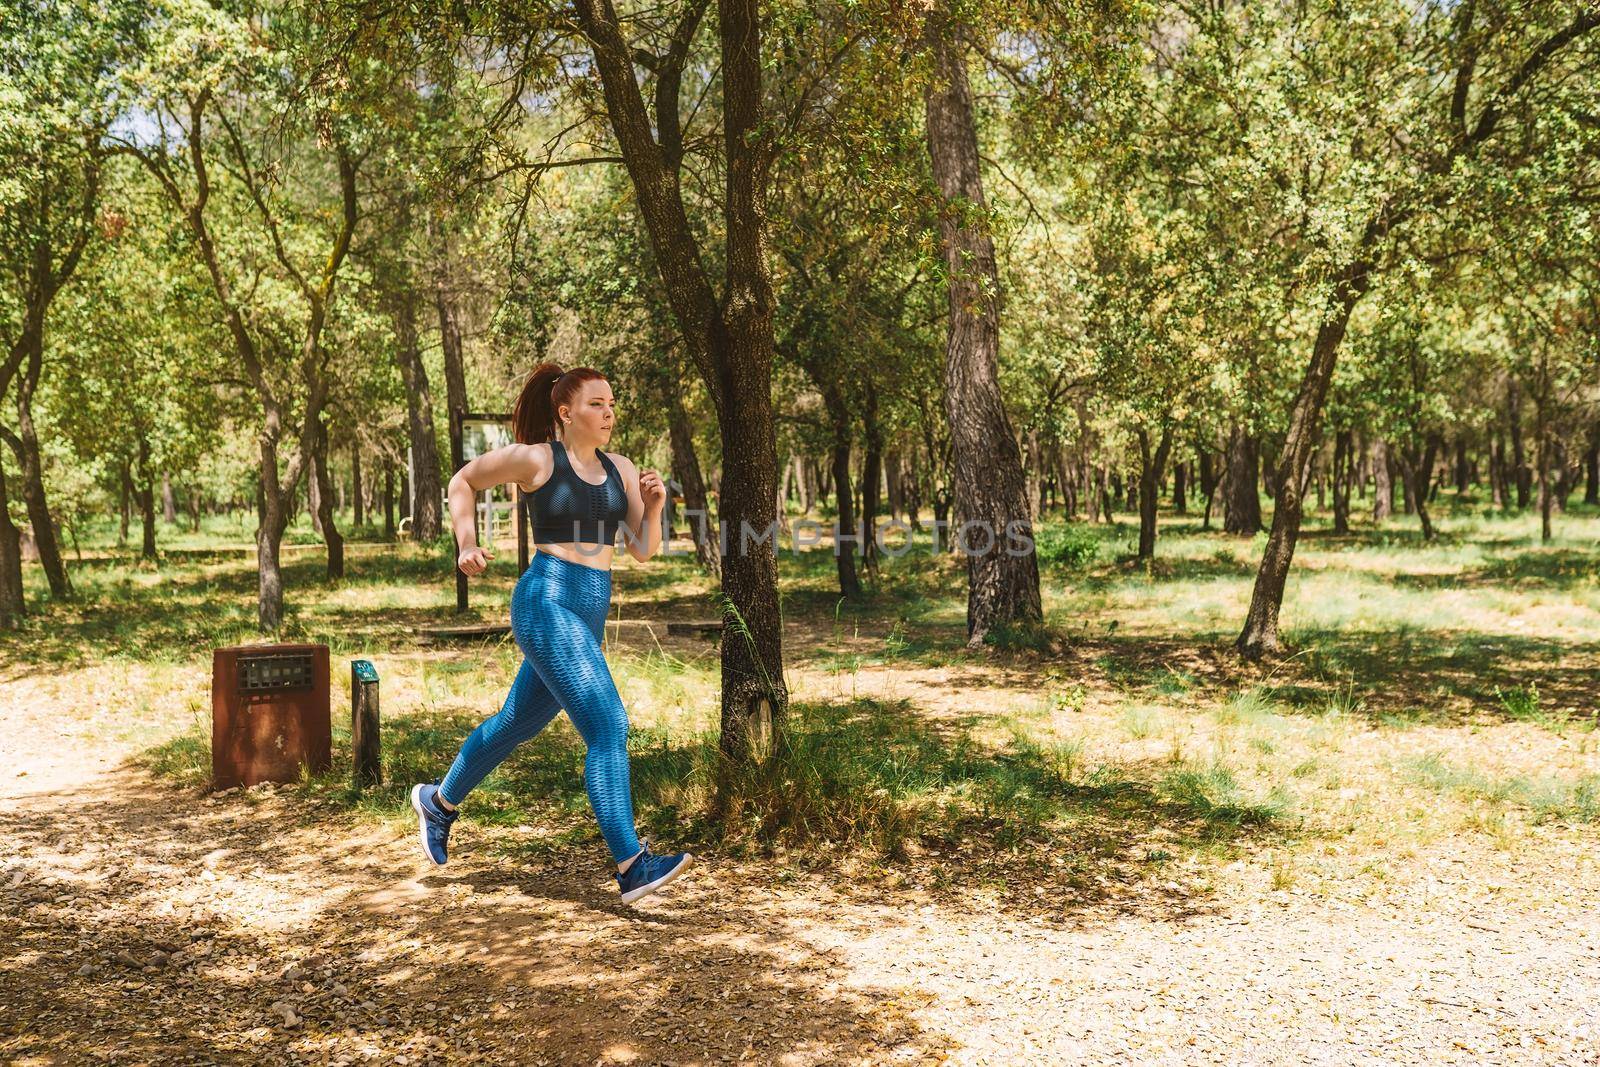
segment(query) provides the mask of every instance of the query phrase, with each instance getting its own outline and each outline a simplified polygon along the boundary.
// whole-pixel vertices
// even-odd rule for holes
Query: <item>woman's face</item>
[[[608,383],[602,380],[590,380],[582,383],[579,393],[571,404],[563,406],[571,421],[563,424],[563,433],[568,439],[577,438],[596,441],[601,448],[609,441],[615,420],[614,398]]]

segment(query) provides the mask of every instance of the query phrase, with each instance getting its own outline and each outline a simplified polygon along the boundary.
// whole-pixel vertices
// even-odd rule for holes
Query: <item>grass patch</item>
[[[1070,845],[1094,854],[1116,853],[1151,823],[1169,826],[1165,849],[1215,841],[1220,833],[1270,824],[1284,809],[1281,799],[1260,803],[1243,799],[1228,770],[1219,766],[1146,780],[1132,768],[1110,764],[1085,767],[1081,741],[1043,741],[1017,727],[1000,747],[980,743],[964,730],[934,731],[907,701],[862,700],[793,703],[785,746],[772,764],[730,781],[728,814],[718,817],[715,798],[720,759],[714,731],[642,727],[630,733],[632,784],[642,834],[680,844],[713,845],[735,855],[770,855],[777,851],[812,857],[855,851],[890,862],[907,859],[912,845],[989,855]],[[565,719],[559,719],[480,782],[464,808],[475,823],[520,831],[502,847],[525,853],[578,844],[601,847],[583,783],[583,743]],[[348,781],[349,734],[335,735],[331,771],[284,787],[319,808],[343,808],[404,817],[410,783],[435,778],[475,723],[471,715],[434,712],[397,718],[384,723],[385,785],[357,792]],[[192,733],[148,749],[143,758],[154,771],[194,785],[209,777],[209,744],[204,736]]]
[[[1559,735],[1565,735],[1573,720],[1573,710],[1570,706],[1550,707],[1541,698],[1537,681],[1531,681],[1527,685],[1504,688],[1495,685],[1494,693],[1502,709],[1508,718],[1514,721],[1531,723]]]
[[[1439,792],[1496,806],[1513,806],[1527,809],[1535,822],[1561,820],[1588,823],[1600,822],[1600,775],[1588,775],[1572,780],[1544,777],[1531,779],[1520,776],[1494,777],[1472,768],[1450,764],[1436,752],[1409,760],[1405,767],[1414,780]]]
[[[1213,763],[1201,768],[1188,768],[1168,773],[1160,784],[1161,792],[1207,824],[1216,827],[1233,827],[1266,825],[1281,819],[1289,809],[1289,797],[1279,788],[1275,788],[1267,799],[1255,802],[1245,798],[1231,771],[1221,764]]]

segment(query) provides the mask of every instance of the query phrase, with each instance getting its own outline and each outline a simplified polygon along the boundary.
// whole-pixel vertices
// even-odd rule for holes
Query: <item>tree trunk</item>
[[[1032,530],[1020,458],[998,386],[999,302],[1000,287],[992,238],[981,222],[985,207],[972,98],[967,72],[965,49],[957,27],[948,25],[943,10],[937,10],[927,18],[926,38],[934,57],[934,75],[925,92],[927,141],[934,175],[943,202],[939,214],[948,285],[949,313],[945,373],[947,416],[952,436],[955,466],[954,495],[963,520],[962,532],[977,526],[976,540],[958,534],[952,541],[963,546],[968,560],[968,645],[979,647],[990,628],[1015,622],[1038,623],[1042,618],[1037,555],[1032,551],[1009,555],[1012,541],[1032,542]]]
[[[1319,442],[1317,448],[1313,454],[1308,473],[1309,483],[1315,486],[1316,498],[1315,510],[1320,511],[1326,507],[1324,481],[1324,468],[1326,464],[1326,451],[1325,442]]]
[[[321,488],[321,484],[318,479],[309,475],[306,479],[306,507],[312,530],[317,536],[321,537],[323,533],[321,521],[322,512],[319,496]]]
[[[1062,499],[1061,503],[1064,521],[1075,521],[1078,501],[1077,480],[1071,467],[1066,446],[1059,444],[1054,452],[1056,472],[1061,488]]]
[[[719,536],[713,523],[708,504],[706,489],[694,443],[690,421],[684,408],[682,399],[675,387],[669,384],[665,391],[671,418],[669,422],[669,438],[672,457],[672,472],[679,484],[684,498],[685,516],[700,566],[710,576],[721,579],[721,557],[719,551]]]
[[[1278,493],[1271,530],[1258,573],[1244,627],[1236,643],[1243,656],[1254,657],[1280,650],[1278,620],[1289,568],[1291,564],[1302,517],[1303,474],[1319,435],[1318,424],[1343,337],[1356,302],[1368,287],[1368,266],[1359,260],[1349,265],[1338,277],[1293,406],[1279,464],[1277,482]]]
[[[655,61],[657,114],[646,109],[634,56],[610,0],[576,0],[572,9],[588,40],[604,93],[606,113],[628,172],[675,323],[716,407],[723,446],[724,475],[719,486],[724,612],[730,624],[721,645],[722,720],[719,750],[725,761],[717,780],[717,813],[729,817],[740,800],[731,771],[760,762],[770,740],[772,753],[782,750],[788,695],[784,677],[775,545],[776,453],[772,412],[773,296],[767,259],[766,193],[771,135],[763,108],[761,25],[758,0],[719,0],[724,147],[724,276],[719,297],[689,221],[679,182],[682,148],[678,92],[681,74],[704,7],[692,3],[671,36],[669,51]]]
[[[1553,497],[1549,479],[1550,451],[1549,430],[1545,423],[1543,405],[1539,405],[1536,411],[1536,454],[1538,499],[1541,521],[1541,542],[1548,543],[1552,538],[1552,507]]]
[[[1600,424],[1591,431],[1590,442],[1585,454],[1585,463],[1586,484],[1584,502],[1589,505],[1600,505]]]
[[[1036,428],[1030,428],[1027,432],[1023,466],[1025,487],[1024,498],[1029,506],[1030,519],[1035,523],[1040,522],[1044,513],[1045,469],[1040,452],[1040,434]]]
[[[365,512],[364,489],[362,477],[360,442],[353,442],[351,449],[352,479],[353,515],[353,527],[361,527],[365,520]]]
[[[905,497],[903,476],[904,454],[897,446],[886,450],[884,460],[887,506],[891,520],[900,521],[903,515]]]
[[[447,243],[442,246],[436,272],[435,303],[440,333],[447,394],[447,412],[452,413],[458,418],[471,409],[465,381],[463,335],[451,280],[451,262]]]
[[[1381,523],[1393,515],[1393,488],[1390,473],[1389,447],[1383,439],[1374,439],[1371,448],[1371,463],[1373,471],[1374,492],[1373,518],[1375,523]]]
[[[1506,503],[1510,498],[1510,487],[1507,483],[1506,472],[1506,436],[1497,428],[1494,432],[1494,440],[1490,444],[1490,503],[1502,510],[1506,509]]]
[[[383,465],[384,473],[383,496],[385,539],[391,542],[395,539],[396,532],[395,509],[395,475],[393,462],[385,458]]]
[[[317,485],[318,515],[323,538],[327,549],[326,573],[330,580],[342,579],[345,575],[344,558],[344,540],[337,526],[337,519],[334,513],[334,492],[330,483],[328,462],[329,436],[325,420],[318,418],[314,448],[311,480]]]
[[[74,594],[61,554],[55,524],[49,510],[42,474],[42,457],[32,413],[32,402],[41,373],[43,340],[42,335],[35,338],[36,344],[28,354],[26,369],[17,382],[18,439],[20,443],[24,499],[40,561],[46,575],[52,599],[67,599]]]
[[[787,538],[790,533],[788,514],[793,472],[792,457],[787,456],[779,463],[778,470],[779,483],[775,504],[781,533]]]
[[[1434,449],[1431,444],[1426,448],[1417,447],[1414,439],[1407,447],[1391,450],[1402,475],[1407,497],[1419,518],[1424,540],[1431,543],[1435,538],[1435,533],[1427,508],[1427,496]]]
[[[118,467],[119,487],[119,527],[118,548],[126,545],[131,522],[132,508],[132,480],[130,472],[130,460],[120,458]]]
[[[1157,446],[1152,456],[1148,432],[1142,426],[1137,429],[1141,462],[1139,499],[1140,527],[1138,546],[1138,559],[1152,560],[1157,536],[1157,518],[1158,490],[1171,447],[1171,428],[1164,426]]]
[[[1552,432],[1553,467],[1556,475],[1555,492],[1555,502],[1556,510],[1565,513],[1568,507],[1568,500],[1577,480],[1577,467],[1569,461],[1569,456],[1564,436]]]
[[[1260,499],[1259,444],[1257,438],[1242,425],[1236,423],[1229,437],[1224,499],[1224,528],[1226,533],[1252,536],[1262,528]]]
[[[1520,510],[1528,507],[1531,491],[1532,471],[1528,466],[1521,420],[1521,395],[1520,384],[1516,378],[1508,380],[1506,398],[1506,418],[1511,444],[1512,477],[1514,481],[1516,493],[1516,507]]]
[[[1202,525],[1203,530],[1211,530],[1211,517],[1218,479],[1214,467],[1214,455],[1209,448],[1197,443],[1196,448],[1196,461],[1200,493],[1206,500]]]
[[[877,417],[877,396],[875,387],[870,380],[866,384],[863,423],[865,445],[863,458],[862,493],[862,540],[861,547],[863,563],[871,580],[877,582],[879,575],[879,556],[875,533],[876,521],[880,508],[880,482],[882,478],[882,434]]]
[[[1174,468],[1172,503],[1174,511],[1177,515],[1187,515],[1188,460],[1176,464]]]
[[[1470,485],[1470,468],[1468,458],[1467,438],[1463,435],[1456,438],[1454,447],[1455,451],[1454,473],[1455,487],[1458,495],[1466,495]]]
[[[264,434],[260,440],[260,472],[262,480],[258,497],[259,522],[256,537],[258,564],[258,627],[265,633],[276,633],[281,627],[283,607],[283,587],[280,558],[281,540],[290,520],[290,506],[296,497],[294,483],[280,487],[276,440]]]
[[[1370,465],[1370,445],[1365,435],[1357,435],[1352,445],[1352,498],[1365,502],[1367,495],[1367,484]]]
[[[430,543],[439,536],[441,528],[441,480],[430,384],[420,353],[416,320],[415,294],[402,292],[395,313],[396,345],[395,355],[407,396],[407,421],[412,457],[414,483],[411,487],[412,511],[412,539],[419,543]]]
[[[853,600],[861,598],[862,592],[856,567],[854,549],[845,547],[846,539],[858,537],[858,525],[853,505],[854,497],[850,469],[851,449],[848,412],[841,392],[835,384],[829,383],[825,396],[832,429],[832,479],[835,489],[836,516],[835,521],[836,538],[835,543],[836,568],[840,594]]]
[[[136,495],[142,519],[143,535],[141,558],[153,561],[157,559],[155,496],[154,477],[151,467],[151,453],[147,437],[142,432],[138,436],[137,467],[138,476]]]
[[[796,454],[794,460],[796,483],[798,489],[800,512],[802,516],[810,516],[816,498],[815,481],[813,474],[813,462],[810,457]]]
[[[1354,446],[1352,430],[1344,429],[1337,432],[1332,465],[1331,483],[1333,512],[1333,534],[1341,536],[1349,534],[1350,492],[1351,474]]]
[[[177,507],[171,480],[169,473],[164,471],[162,475],[162,481],[161,492],[164,521],[171,527],[177,524]]]
[[[0,630],[15,630],[26,613],[23,586],[20,531],[10,517],[8,485],[5,472],[4,453],[0,450]]]

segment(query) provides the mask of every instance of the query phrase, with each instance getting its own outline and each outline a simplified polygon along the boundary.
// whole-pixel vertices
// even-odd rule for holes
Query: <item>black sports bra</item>
[[[597,451],[606,472],[606,480],[598,485],[586,481],[573,469],[562,441],[551,439],[550,444],[554,468],[549,479],[531,493],[523,493],[523,504],[535,544],[572,542],[615,545],[616,536],[628,516],[629,503],[620,473],[604,451]]]

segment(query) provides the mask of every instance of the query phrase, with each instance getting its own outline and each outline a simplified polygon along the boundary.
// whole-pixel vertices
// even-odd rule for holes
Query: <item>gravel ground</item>
[[[32,736],[44,718],[20,716],[9,725],[8,762],[27,771],[0,784],[0,826],[11,846],[0,866],[0,1059],[15,1063],[715,1063],[1600,1064],[1600,835],[1587,826],[1546,826],[1512,856],[1466,836],[1412,856],[1376,895],[1367,880],[1272,889],[1270,863],[1243,861],[1154,895],[1149,884],[1110,884],[1086,901],[1044,879],[1025,896],[919,889],[918,867],[896,886],[847,865],[822,875],[780,875],[760,865],[709,858],[692,876],[636,910],[619,904],[609,873],[581,848],[524,864],[486,858],[489,831],[462,820],[450,867],[434,870],[418,857],[413,827],[296,811],[271,786],[214,796],[176,788],[122,762],[125,749]]]

